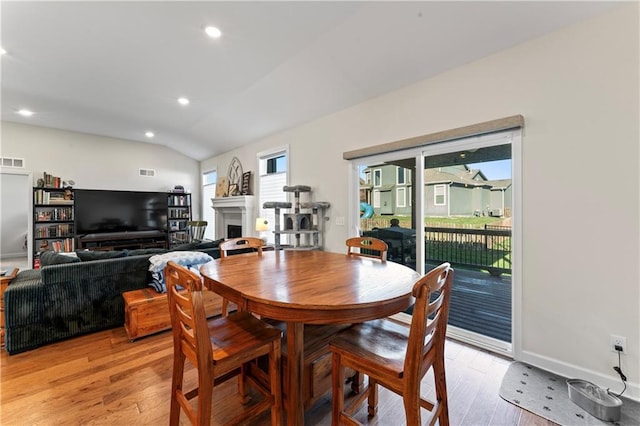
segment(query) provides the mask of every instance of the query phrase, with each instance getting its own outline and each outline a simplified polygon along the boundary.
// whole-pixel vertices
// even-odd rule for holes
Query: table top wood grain
[[[270,251],[259,256],[250,253],[232,256],[205,264],[200,270],[208,288],[251,311],[264,316],[285,321],[299,321],[310,324],[351,323],[387,316],[405,309],[413,302],[411,295],[412,286],[419,277],[419,273],[399,264],[337,253],[318,251]]]

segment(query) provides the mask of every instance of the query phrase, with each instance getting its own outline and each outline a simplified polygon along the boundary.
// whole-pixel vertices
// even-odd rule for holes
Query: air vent
[[[14,158],[0,157],[0,164],[2,167],[23,168],[24,168],[24,159],[18,158]]]
[[[155,170],[147,169],[139,169],[139,174],[140,176],[153,177],[155,176]]]

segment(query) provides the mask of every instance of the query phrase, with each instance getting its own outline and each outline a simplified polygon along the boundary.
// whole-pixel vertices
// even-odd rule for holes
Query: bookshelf
[[[191,205],[191,193],[174,193],[168,193],[168,224],[169,248],[171,248],[189,242],[188,227],[188,222],[191,221],[192,216]]]
[[[46,250],[51,250],[57,252],[71,252],[75,250],[76,246],[74,200],[74,190],[57,187],[34,187],[33,192],[33,266],[34,270],[40,267],[40,253]]]

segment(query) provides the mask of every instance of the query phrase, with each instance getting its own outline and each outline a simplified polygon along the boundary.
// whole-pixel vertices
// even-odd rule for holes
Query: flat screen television
[[[88,234],[154,231],[167,232],[167,220],[168,198],[167,193],[155,192],[95,190],[77,189],[74,195],[76,232],[79,237]]]

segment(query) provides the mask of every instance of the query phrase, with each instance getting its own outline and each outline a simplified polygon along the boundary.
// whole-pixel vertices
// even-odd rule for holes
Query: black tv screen
[[[74,196],[76,227],[76,233],[80,236],[87,234],[121,232],[156,231],[167,232],[167,216],[168,200],[167,193],[157,192],[92,190],[77,189]]]

